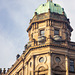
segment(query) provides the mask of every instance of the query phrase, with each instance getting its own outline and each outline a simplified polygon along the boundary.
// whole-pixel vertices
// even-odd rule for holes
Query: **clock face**
[[[56,62],[60,62],[62,60],[58,57],[56,57]]]
[[[44,62],[44,58],[42,56],[39,60],[39,62]]]

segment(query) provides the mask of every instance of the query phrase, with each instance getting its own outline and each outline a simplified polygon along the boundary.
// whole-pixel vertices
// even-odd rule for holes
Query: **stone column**
[[[25,63],[24,64],[24,75],[28,75],[27,71],[28,73],[28,66],[27,65],[29,64]]]
[[[52,59],[51,61],[52,55],[53,54],[49,53],[49,70],[48,68],[49,72],[48,70],[48,75],[52,75],[52,69],[50,68],[52,68],[51,64],[52,66]]]
[[[46,43],[50,44],[51,40],[51,36],[50,38],[51,34],[51,28],[48,26],[46,29],[47,34],[46,37],[47,35],[46,42]]]
[[[68,56],[65,56],[65,60],[66,68],[66,75],[69,75],[69,64],[68,59],[69,61]]]

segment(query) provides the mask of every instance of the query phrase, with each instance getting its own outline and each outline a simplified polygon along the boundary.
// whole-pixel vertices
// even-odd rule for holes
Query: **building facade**
[[[29,36],[29,40],[28,44],[25,45],[25,51],[23,51],[23,53],[19,58],[19,55],[17,60],[7,72],[6,75],[75,75],[75,42],[71,42],[71,33],[73,30],[70,24],[70,22],[66,15],[65,10],[64,12],[64,8],[61,8],[61,6],[57,4],[53,3],[53,2],[48,0],[45,4],[40,5],[35,11],[35,13],[33,17],[30,21],[30,24],[27,30]]]

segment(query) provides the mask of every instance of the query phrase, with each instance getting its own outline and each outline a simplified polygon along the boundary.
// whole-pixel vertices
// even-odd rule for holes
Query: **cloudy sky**
[[[28,35],[26,31],[27,27],[28,29],[30,19],[31,19],[33,15],[36,8],[41,4],[46,3],[46,0],[0,0],[0,68],[5,68],[3,67],[7,68],[11,67],[11,66],[16,60],[16,55],[18,54],[22,54],[23,50],[24,50],[24,46],[28,41]],[[53,0],[54,3],[57,3],[61,5],[61,7],[63,7],[64,8],[66,13],[68,17],[69,18],[70,18],[71,25],[73,28],[74,30],[75,28],[75,20],[74,22],[75,18],[75,0]],[[75,37],[74,33],[75,35],[75,29],[72,33],[72,38],[71,36],[72,41],[75,41]]]

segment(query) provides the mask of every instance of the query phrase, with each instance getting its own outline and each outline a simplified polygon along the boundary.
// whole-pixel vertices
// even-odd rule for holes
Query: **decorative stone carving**
[[[38,39],[39,42],[45,41],[46,39],[46,37],[44,36],[39,36]]]
[[[62,70],[63,72],[65,69],[65,56],[56,54],[53,54],[52,57],[53,58],[52,63],[52,69],[56,70],[54,69],[58,66],[60,66],[60,67]],[[59,62],[56,61],[57,56],[59,58],[60,58],[61,61]]]

